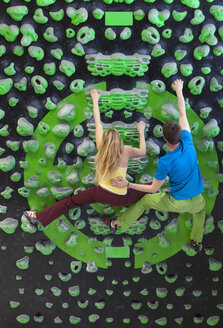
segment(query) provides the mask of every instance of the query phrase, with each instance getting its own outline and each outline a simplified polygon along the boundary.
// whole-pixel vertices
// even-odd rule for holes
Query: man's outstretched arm
[[[190,127],[187,118],[186,111],[185,102],[183,94],[183,81],[180,79],[176,79],[172,84],[172,86],[176,93],[177,97],[179,114],[179,123],[182,129],[182,130],[186,130],[190,132]]]
[[[165,180],[158,180],[155,178],[153,178],[153,181],[151,185],[149,185],[133,183],[128,182],[127,180],[120,177],[117,179],[110,179],[111,184],[116,187],[126,187],[140,191],[145,192],[152,193],[156,193],[163,184]]]

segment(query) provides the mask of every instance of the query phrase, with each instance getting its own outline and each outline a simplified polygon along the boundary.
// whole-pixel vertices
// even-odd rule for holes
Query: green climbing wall
[[[221,0],[26,0],[0,0],[0,175],[1,179],[0,198],[0,275],[1,286],[0,307],[1,328],[26,326],[31,328],[70,327],[86,328],[123,327],[196,327],[223,326],[222,264],[223,258],[221,249],[223,228],[222,212],[223,92],[223,4]],[[102,217],[118,215],[124,208],[113,208],[99,203],[72,209],[45,228],[31,225],[22,214],[25,209],[40,210],[69,195],[94,185],[95,130],[90,89],[95,88],[102,90],[99,106],[104,129],[112,127],[119,131],[124,143],[137,147],[139,143],[136,121],[145,120],[147,153],[143,158],[129,160],[128,179],[142,183],[150,182],[155,173],[158,159],[169,150],[162,137],[162,126],[167,120],[178,120],[177,101],[170,84],[177,78],[183,78],[187,112],[204,184],[206,205],[205,231],[202,251],[197,254],[189,244],[192,219],[189,213],[179,214],[149,210],[125,232],[121,229],[111,235]],[[168,190],[168,179],[162,188]]]

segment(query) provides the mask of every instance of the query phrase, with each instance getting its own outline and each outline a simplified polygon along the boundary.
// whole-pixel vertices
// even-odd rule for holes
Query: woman
[[[99,202],[103,204],[107,204],[113,206],[125,206],[134,203],[146,194],[145,192],[137,191],[126,187],[122,188],[113,187],[110,181],[111,178],[116,179],[119,177],[126,178],[127,166],[129,158],[140,157],[146,155],[146,146],[144,134],[145,127],[145,123],[142,121],[137,124],[137,129],[140,136],[140,144],[139,148],[134,148],[130,146],[123,145],[121,138],[117,130],[113,129],[109,129],[103,132],[98,103],[101,94],[95,89],[90,91],[93,102],[93,107],[95,124],[96,144],[98,151],[95,161],[96,170],[95,181],[96,186],[93,187],[59,201],[43,210],[39,212],[31,211],[26,211],[23,215],[30,220],[32,224],[36,224],[38,221],[45,227],[57,218],[72,208],[77,206]],[[115,230],[115,227],[110,226],[110,230]]]

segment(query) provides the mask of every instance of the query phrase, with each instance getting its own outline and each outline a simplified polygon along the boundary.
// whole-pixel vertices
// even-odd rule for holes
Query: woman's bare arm
[[[92,89],[94,90],[91,90],[91,95],[93,102],[93,108],[95,125],[95,129],[96,145],[98,149],[99,149],[102,139],[103,132],[103,128],[101,123],[100,114],[99,108],[98,101],[101,95],[101,91],[99,94],[98,91],[96,89]]]
[[[139,148],[135,148],[130,146],[124,146],[127,147],[128,153],[129,158],[140,157],[145,156],[146,154],[146,146],[144,130],[145,130],[145,122],[141,121],[137,124],[137,129],[139,133],[140,139],[140,143]]]

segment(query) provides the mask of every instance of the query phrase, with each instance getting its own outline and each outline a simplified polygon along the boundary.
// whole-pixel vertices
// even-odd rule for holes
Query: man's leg
[[[195,196],[193,200],[194,206],[194,210],[190,211],[193,213],[193,224],[191,234],[191,240],[193,240],[197,242],[202,242],[204,229],[205,217],[205,201],[202,195],[201,194],[196,197]]]
[[[130,206],[124,213],[120,215],[117,221],[118,225],[122,227],[125,230],[131,226],[144,212],[145,210],[150,209],[156,209],[162,211],[171,211],[175,212],[176,210],[175,205],[174,207],[171,203],[172,198],[173,199],[169,194],[161,192],[161,193],[148,194],[143,197],[136,203]]]

